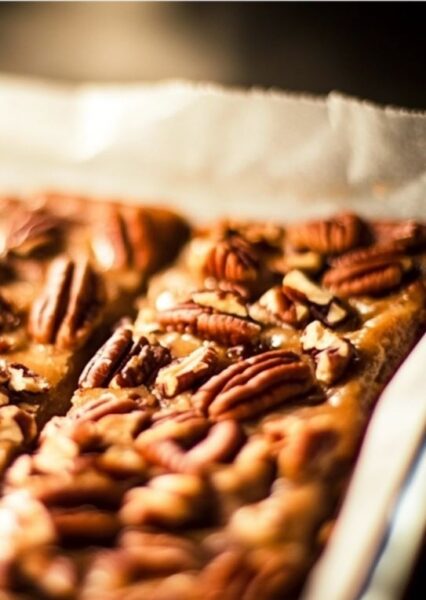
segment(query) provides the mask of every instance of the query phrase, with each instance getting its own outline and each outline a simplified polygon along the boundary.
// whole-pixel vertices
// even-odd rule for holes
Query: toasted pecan
[[[120,269],[134,267],[145,271],[152,262],[156,260],[155,254],[156,248],[153,227],[149,215],[140,207],[124,207],[114,206],[103,212],[103,216],[98,223],[93,236],[93,248],[97,260],[102,267]]]
[[[150,480],[146,487],[135,487],[126,493],[120,513],[120,518],[125,525],[142,525],[157,524],[161,526],[178,527],[188,523],[199,522],[205,515],[208,505],[207,486],[204,479],[196,475],[190,474],[173,473],[158,476]]]
[[[400,285],[406,271],[411,269],[412,265],[411,261],[404,253],[404,248],[398,242],[383,244],[378,244],[365,249],[350,252],[334,260],[331,264],[330,270],[326,272],[323,282],[333,292],[342,296],[373,295],[382,294]]]
[[[222,344],[238,345],[253,341],[258,337],[261,329],[258,324],[250,320],[237,317],[232,315],[215,312],[210,307],[201,307],[193,302],[179,304],[168,310],[157,312],[157,319],[160,325],[169,331],[186,332],[190,333],[204,339],[215,341]]]
[[[37,394],[45,392],[49,390],[50,386],[47,380],[24,365],[19,363],[10,362],[0,358],[0,389],[2,388],[13,394],[27,393],[28,394]]]
[[[234,455],[240,447],[244,437],[243,431],[236,421],[230,420],[225,420],[213,425],[207,433],[206,437],[194,445],[187,452],[173,439],[163,439],[141,446],[141,452],[145,459],[158,465],[172,472],[189,473],[197,473],[201,471],[207,466],[213,463],[226,461]]]
[[[206,379],[210,375],[214,373],[218,360],[217,353],[213,347],[209,346],[200,346],[187,356],[176,360],[164,367],[162,367],[158,373],[155,383],[156,387],[164,397],[170,398],[182,392],[195,386]]]
[[[313,380],[310,368],[293,353],[282,350],[277,350],[263,353],[239,362],[230,366],[203,385],[193,397],[193,405],[207,414],[215,420],[222,420],[230,418],[239,420],[252,418],[290,399],[304,394],[313,387]]]
[[[351,249],[356,247],[360,240],[362,229],[362,222],[359,217],[351,213],[344,213],[329,219],[318,220],[292,226],[287,229],[287,238],[292,247],[298,250],[310,250],[319,252],[325,254],[337,254]]]
[[[44,288],[32,307],[29,320],[29,331],[32,337],[36,342],[54,344],[62,348],[69,348],[81,345],[91,334],[97,323],[101,307],[104,301],[104,290],[102,281],[86,260],[75,262],[64,256],[54,261],[49,270]]]
[[[93,240],[93,248],[96,259],[103,268],[123,269],[130,268],[135,268],[143,273],[152,272],[172,257],[177,251],[188,235],[188,228],[185,222],[177,215],[169,210],[132,206],[113,206],[103,214],[95,230]]]
[[[107,415],[128,413],[129,412],[140,409],[140,405],[137,399],[134,399],[129,396],[122,397],[118,397],[113,393],[109,391],[104,391],[99,397],[91,399],[83,404],[72,407],[68,414],[72,418],[77,420],[96,421]]]
[[[152,427],[146,430],[139,435],[136,441],[136,446],[139,450],[144,446],[164,440],[172,440],[177,442],[184,447],[189,447],[204,437],[209,429],[209,423],[207,419],[196,410],[182,411],[184,412],[169,411],[164,414],[160,412],[153,415],[153,423]]]
[[[117,328],[108,340],[97,352],[88,363],[82,373],[79,380],[79,387],[84,388],[107,387],[136,387],[146,383],[154,378],[159,369],[171,360],[169,349],[159,345],[151,345],[146,338],[140,337],[137,341],[133,341],[132,331],[126,324]]]
[[[19,208],[12,216],[9,226],[5,244],[7,253],[18,257],[29,257],[44,252],[59,248],[61,236],[63,232],[63,221],[51,213],[43,209],[34,210],[30,210]]]
[[[254,281],[258,274],[259,263],[256,251],[253,246],[238,236],[232,236],[222,240],[212,246],[206,256],[203,268],[205,275],[213,277],[218,280],[224,280],[241,283]]]
[[[257,302],[250,307],[250,316],[255,320],[267,324],[277,324],[286,323],[294,326],[298,326],[304,323],[308,319],[310,311],[308,306],[297,299],[289,293],[285,286],[277,286],[270,289],[261,296]]]

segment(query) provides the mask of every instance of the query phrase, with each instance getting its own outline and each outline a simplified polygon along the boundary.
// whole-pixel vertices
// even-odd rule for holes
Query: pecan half
[[[92,508],[78,507],[79,508],[63,509],[54,508],[50,513],[55,530],[61,540],[73,541],[79,544],[90,542],[98,542],[112,539],[118,533],[120,526],[118,518],[110,511],[96,509]]]
[[[101,507],[116,508],[128,486],[125,482],[115,480],[107,475],[87,466],[87,462],[82,461],[82,469],[69,473],[58,473],[43,475],[31,475],[26,482],[26,487],[32,496],[49,506],[57,506],[70,507],[88,504]]]
[[[204,437],[209,428],[209,423],[207,419],[194,410],[180,412],[160,412],[153,415],[153,423],[152,427],[146,430],[139,435],[136,441],[136,447],[140,449],[146,446],[159,441],[170,440],[174,440],[184,447],[189,447]]]
[[[164,397],[170,398],[178,394],[195,386],[204,380],[215,371],[218,359],[217,352],[211,346],[200,346],[187,356],[176,360],[159,370],[155,383],[156,387]]]
[[[259,263],[257,254],[252,245],[251,245],[239,236],[232,236],[227,239],[222,240],[212,246],[206,256],[203,268],[204,275],[213,277],[218,280],[224,280],[241,283],[254,281],[258,275]]]
[[[252,418],[281,404],[305,393],[313,387],[313,380],[311,371],[308,365],[301,361],[299,357],[293,353],[282,350],[276,350],[263,353],[230,366],[203,385],[193,397],[193,405],[207,414],[215,420],[234,419],[240,420]]]
[[[43,290],[32,306],[29,321],[29,331],[32,337],[36,342],[54,344],[62,348],[69,348],[81,345],[91,334],[97,322],[101,307],[104,301],[104,289],[101,279],[93,270],[86,260],[78,262],[63,257],[55,260],[50,267],[45,285]]]
[[[286,323],[295,326],[303,324],[309,317],[309,307],[297,300],[292,299],[291,295],[289,295],[284,286],[277,286],[270,289],[261,296],[257,302],[250,307],[250,315],[253,319],[262,323],[278,325],[282,323]]]
[[[4,298],[0,295],[0,333],[6,333],[14,330],[21,324],[21,320],[20,316],[14,308],[11,303]]]
[[[6,238],[6,249],[8,253],[18,257],[27,257],[54,249],[58,247],[63,228],[61,220],[52,214],[43,209],[36,210],[18,209],[12,218],[8,228],[8,234]]]
[[[179,473],[162,475],[152,479],[147,486],[134,488],[126,493],[120,515],[122,522],[127,525],[157,524],[162,526],[177,527],[185,524],[199,521],[204,516],[208,506],[207,497],[207,487],[205,481],[196,475]]]
[[[175,441],[171,439],[164,439],[143,445],[140,449],[143,456],[147,461],[158,465],[172,472],[189,473],[197,473],[213,463],[225,462],[234,456],[244,440],[243,431],[236,421],[225,420],[213,425],[208,432],[206,437],[186,451]]]
[[[143,209],[136,207],[113,207],[105,212],[93,236],[93,250],[98,263],[105,269],[113,268],[118,269],[134,267],[144,271],[155,257],[155,240],[153,234],[153,226],[149,217]]]
[[[404,253],[403,247],[397,243],[391,243],[372,246],[366,249],[351,252],[334,260],[331,264],[331,269],[326,272],[323,281],[326,286],[335,293],[347,297],[361,295],[379,295],[385,293],[401,284],[405,272],[411,269],[412,265],[411,261]]]
[[[0,385],[8,391],[14,393],[25,393],[36,394],[43,393],[49,390],[50,386],[47,380],[22,364],[10,362],[0,358]]]
[[[152,272],[173,256],[187,237],[188,228],[185,222],[173,212],[163,209],[155,209],[143,207],[121,207],[115,206],[103,214],[93,239],[93,251],[98,262],[104,269],[116,269],[135,268],[145,273]]]
[[[98,397],[89,400],[80,405],[74,405],[68,413],[68,416],[75,420],[96,421],[108,415],[117,414],[124,414],[141,408],[140,403],[138,399],[134,399],[129,396],[116,396],[114,392],[105,391]]]
[[[80,388],[113,387],[119,388],[130,387],[135,387],[145,384],[154,379],[159,369],[171,360],[170,351],[163,346],[150,344],[145,337],[140,337],[137,341],[133,342],[132,330],[126,324],[117,328],[113,334],[88,363],[80,376],[79,383]]]
[[[326,254],[338,254],[356,247],[360,241],[363,223],[357,216],[351,213],[345,213],[326,220],[327,219],[313,221],[302,224],[289,227],[287,231],[287,239],[293,248],[299,250],[311,250]]]
[[[301,337],[301,341],[303,350],[312,354],[316,364],[316,376],[319,381],[328,385],[335,383],[344,373],[349,365],[354,353],[353,345],[346,339],[325,327],[318,321],[312,321],[305,329]]]
[[[137,562],[139,568],[146,572],[163,574],[171,572],[188,570],[198,568],[202,559],[202,550],[200,551],[200,546],[193,541],[182,536],[173,535],[165,533],[154,533],[137,530],[127,529],[120,537],[120,546],[128,550]]]
[[[238,345],[254,341],[258,338],[261,330],[260,326],[252,321],[231,315],[214,312],[210,307],[201,307],[194,303],[181,303],[166,311],[161,311],[157,313],[157,319],[159,324],[168,331],[176,331],[182,333],[187,332],[204,339],[215,341],[222,344]]]

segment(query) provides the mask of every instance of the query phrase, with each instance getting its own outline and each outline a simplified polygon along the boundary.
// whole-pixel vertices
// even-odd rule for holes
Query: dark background
[[[318,94],[337,90],[385,104],[392,104],[421,109],[426,109],[426,54],[424,5],[420,3],[319,3],[200,3],[5,3],[0,3],[0,72],[62,79],[68,81],[125,81],[185,78],[243,86],[272,86]]]

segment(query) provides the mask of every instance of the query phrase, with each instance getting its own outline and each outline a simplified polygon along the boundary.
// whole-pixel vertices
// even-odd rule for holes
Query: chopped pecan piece
[[[63,348],[69,348],[81,345],[90,335],[96,325],[100,310],[104,300],[104,289],[101,279],[93,270],[87,261],[74,262],[64,256],[55,260],[50,267],[44,289],[33,305],[29,321],[29,331],[35,341],[41,343],[51,343]]]
[[[160,325],[169,331],[176,331],[182,333],[187,332],[204,339],[215,341],[222,344],[238,345],[254,341],[258,338],[261,329],[259,325],[250,320],[237,317],[232,315],[214,312],[210,307],[201,307],[194,303],[182,303],[168,310],[157,313],[157,319]]]
[[[43,393],[49,390],[50,386],[46,379],[42,377],[24,365],[10,362],[0,358],[0,386],[13,393],[25,393],[36,394]]]
[[[229,219],[222,221],[218,224],[218,233],[221,237],[238,236],[242,238],[249,243],[257,246],[262,249],[274,250],[281,249],[284,235],[284,231],[282,227],[271,222],[260,222]]]
[[[203,270],[205,275],[213,277],[218,280],[224,280],[241,283],[254,281],[258,276],[259,263],[257,254],[252,245],[251,245],[239,236],[232,236],[212,245],[206,257]]]
[[[167,366],[161,368],[155,381],[156,387],[164,397],[170,398],[178,394],[195,386],[204,380],[215,371],[218,359],[217,352],[210,346],[201,346],[185,357],[177,359]]]
[[[197,305],[211,308],[219,312],[244,318],[248,317],[248,312],[246,304],[241,295],[233,291],[215,290],[204,290],[202,291],[192,293],[191,298]]]
[[[304,303],[308,305],[312,316],[319,319],[327,325],[332,326],[336,326],[343,322],[348,316],[348,310],[343,306],[342,302],[336,298],[327,290],[320,287],[313,282],[303,273],[297,270],[292,270],[283,278],[283,288],[287,296],[295,302]]]
[[[319,381],[328,385],[335,383],[345,372],[353,356],[354,352],[352,344],[347,340],[324,326],[318,321],[312,321],[305,329],[301,337],[301,341],[303,350],[312,354],[316,364],[316,376]]]
[[[131,328],[124,324],[118,328],[87,364],[80,377],[79,384],[80,388],[111,387],[121,388],[128,387],[135,387],[146,384],[154,379],[159,369],[171,360],[170,351],[161,345],[151,345],[145,337],[141,337],[134,343]]]
[[[43,209],[36,210],[18,209],[13,216],[9,227],[5,245],[8,253],[18,257],[28,257],[43,252],[57,248],[59,244],[62,231],[62,222],[57,217]]]
[[[354,251],[335,259],[331,264],[331,268],[324,276],[324,284],[335,293],[347,297],[361,295],[379,295],[385,293],[401,284],[405,272],[411,270],[412,262],[404,253],[403,246],[396,242],[372,246],[366,249]]]
[[[308,365],[301,361],[299,357],[293,353],[282,350],[276,350],[263,353],[237,363],[230,366],[203,385],[193,397],[193,403],[195,407],[208,413],[210,417],[216,420],[233,419],[242,420],[254,417],[274,407],[309,391],[313,386],[313,380],[311,371]]]
[[[19,449],[21,450],[34,440],[37,430],[35,418],[27,412],[13,405],[2,405],[0,408],[0,471],[4,470]]]
[[[293,226],[287,230],[287,239],[294,248],[298,250],[311,250],[326,254],[337,254],[351,249],[355,247],[359,244],[363,227],[362,221],[356,215],[349,213],[344,213],[328,220],[324,219]]]
[[[371,225],[375,240],[378,244],[393,242],[397,242],[408,249],[418,249],[423,248],[426,244],[426,226],[412,219],[402,221],[388,221],[384,220],[373,222]]]
[[[250,307],[250,315],[253,319],[266,324],[274,324],[278,325],[284,322],[294,326],[302,325],[309,318],[309,308],[303,303],[293,299],[288,294],[284,286],[277,286],[270,289],[261,296],[258,301]]]
[[[307,273],[314,274],[320,271],[323,265],[323,258],[319,253],[312,251],[308,251],[304,252],[297,252],[287,253],[283,256],[273,261],[272,266],[278,272],[283,274],[296,269]]]
[[[303,273],[297,270],[292,270],[283,278],[283,284],[287,289],[287,291],[294,290],[299,293],[299,299],[306,300],[311,303],[320,306],[327,306],[333,301],[333,295],[327,290],[320,288]]]
[[[20,316],[11,304],[4,298],[0,294],[0,333],[6,333],[14,330],[21,324],[21,320]]]

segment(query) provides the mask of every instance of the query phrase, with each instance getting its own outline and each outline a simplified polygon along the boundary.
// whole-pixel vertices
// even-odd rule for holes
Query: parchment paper
[[[384,109],[333,93],[322,99],[285,94],[274,91],[232,91],[209,85],[194,85],[182,82],[120,86],[95,86],[69,87],[0,76],[0,192],[10,192],[49,188],[137,200],[164,200],[200,220],[228,214],[286,220],[322,215],[349,207],[365,215],[426,218],[426,115],[390,108]],[[387,518],[424,432],[426,405],[425,385],[426,343],[424,339],[378,405],[338,526],[325,555],[310,580],[305,597],[311,600],[354,600],[385,533]],[[390,465],[386,450],[398,447],[397,462]],[[417,531],[424,522],[424,507],[419,498]],[[361,516],[372,513],[372,493],[374,497],[374,515],[366,522]],[[407,412],[408,401],[416,417]]]
[[[350,202],[352,207],[368,215],[385,213],[400,216],[426,216],[426,116],[394,109],[383,109],[333,93],[323,100],[269,91],[225,91],[215,86],[172,82],[149,85],[64,87],[0,77],[0,186],[11,190],[48,185],[110,195],[163,197],[202,219],[230,213],[291,219],[334,211]]]

